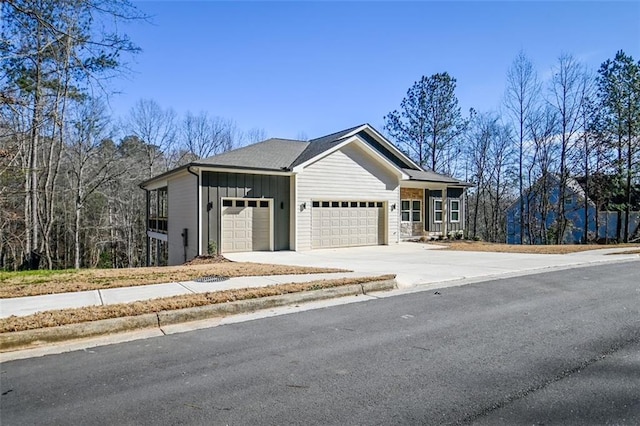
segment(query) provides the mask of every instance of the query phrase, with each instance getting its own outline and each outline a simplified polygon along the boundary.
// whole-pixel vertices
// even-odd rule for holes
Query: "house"
[[[601,241],[618,241],[617,221],[620,214],[622,230],[626,226],[624,213],[614,209],[616,200],[611,196],[612,192],[610,179],[604,179],[601,175],[597,180],[597,185],[592,185],[589,189],[589,194],[585,192],[585,178],[567,178],[565,196],[563,201],[567,226],[561,241],[570,244],[596,240]],[[557,175],[549,174],[535,182],[523,195],[524,223],[524,244],[545,244],[555,241],[555,225],[558,217],[560,197],[560,179]],[[521,244],[520,227],[520,209],[521,199],[517,198],[506,210],[507,226],[507,244]],[[639,233],[640,215],[638,211],[640,207],[640,194],[633,193],[632,208],[636,210],[631,212],[629,217],[630,235]],[[586,239],[584,234],[585,230],[585,220],[588,225]]]
[[[308,141],[271,139],[190,163],[143,182],[141,186],[147,192],[148,230],[148,259],[150,264],[180,264],[201,254],[264,250],[293,250],[298,251],[340,247],[394,244],[404,238],[445,235],[464,230],[464,193],[469,184],[422,168],[409,158],[370,125],[365,124]]]

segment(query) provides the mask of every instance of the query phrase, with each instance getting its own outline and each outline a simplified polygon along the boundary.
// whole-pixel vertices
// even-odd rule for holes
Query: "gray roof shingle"
[[[362,125],[354,127],[314,139],[310,140],[308,146],[305,150],[291,165],[292,168],[309,160],[330,149],[338,143],[348,134],[354,130],[362,126]]]
[[[410,180],[447,183],[459,185],[464,186],[473,186],[466,182],[458,180],[449,176],[438,173],[428,170],[417,170],[404,168],[402,169],[410,178]]]
[[[272,138],[265,141],[223,153],[215,156],[200,160],[195,161],[194,164],[212,166],[222,166],[238,168],[258,169],[267,170],[279,170],[288,169],[294,161],[307,148],[310,143],[302,141]]]
[[[251,145],[230,151],[211,157],[193,162],[192,165],[215,166],[247,169],[270,170],[288,170],[307,161],[332,148],[344,140],[345,136],[362,126],[357,126],[314,139],[307,142],[295,140],[273,138]],[[404,168],[402,170],[409,176],[410,180],[432,182],[437,182],[465,186],[473,186],[467,183],[445,175],[426,170],[419,170]]]

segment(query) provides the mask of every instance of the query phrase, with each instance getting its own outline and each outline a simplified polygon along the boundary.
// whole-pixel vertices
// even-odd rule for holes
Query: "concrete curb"
[[[46,344],[115,333],[132,331],[151,328],[161,328],[167,325],[227,316],[283,306],[354,295],[364,295],[370,292],[391,290],[398,287],[395,279],[391,279],[317,290],[229,302],[220,304],[140,315],[136,316],[109,319],[83,323],[0,334],[0,352],[6,352],[37,347]]]

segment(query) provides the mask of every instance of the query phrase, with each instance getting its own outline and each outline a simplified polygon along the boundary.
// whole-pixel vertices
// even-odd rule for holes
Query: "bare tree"
[[[559,175],[560,180],[557,221],[556,227],[554,228],[556,245],[563,242],[567,224],[565,204],[569,171],[567,160],[571,150],[575,147],[577,133],[581,130],[581,114],[587,91],[588,76],[583,65],[574,59],[571,55],[564,54],[559,57],[558,62],[554,68],[550,88],[551,95],[550,102],[557,112],[559,122],[560,152]]]
[[[556,174],[558,166],[557,119],[557,114],[554,108],[547,104],[537,109],[528,124],[533,146],[531,148],[527,171],[529,181],[536,183],[526,189],[524,195],[526,199],[525,210],[525,225],[529,242],[547,244],[552,242],[548,235],[547,223],[552,207],[549,195],[552,188],[549,177]]]
[[[65,122],[66,100],[76,100],[83,96],[91,82],[98,82],[101,76],[110,75],[120,69],[119,55],[123,52],[134,52],[138,50],[125,36],[106,30],[102,18],[109,17],[115,22],[135,17],[131,12],[135,10],[126,0],[43,0],[36,2],[29,0],[5,0],[0,5],[2,13],[2,43],[0,43],[1,75],[0,99],[4,105],[16,106],[13,111],[20,111],[29,115],[29,128],[23,133],[27,142],[24,146],[27,172],[24,176],[25,205],[26,254],[32,269],[39,265],[38,251],[42,251],[42,244],[48,247],[48,241],[40,239],[41,235],[47,236],[51,229],[52,196],[55,192],[57,167],[49,167],[58,161],[60,153],[60,135]],[[44,187],[49,198],[44,201],[44,214],[40,214],[43,208],[41,197],[42,187],[40,172],[45,169],[49,171],[44,178]]]
[[[115,158],[115,150],[113,145],[103,143],[108,137],[108,119],[104,113],[104,104],[98,100],[90,99],[79,107],[69,133],[69,143],[66,150],[67,166],[67,173],[74,202],[74,266],[77,270],[81,265],[81,257],[80,236],[82,215],[88,198],[101,188],[117,178],[124,171],[113,165]]]
[[[473,238],[479,236],[488,241],[504,241],[504,231],[506,220],[505,214],[508,192],[513,176],[511,165],[513,152],[509,129],[500,123],[500,118],[496,113],[475,114],[469,124],[467,151],[472,179],[476,186],[473,191],[472,203],[471,234]]]
[[[254,127],[245,132],[242,138],[242,143],[246,145],[252,144],[266,140],[268,137],[265,129],[261,128]]]
[[[507,73],[507,87],[505,97],[505,103],[515,127],[518,147],[518,191],[520,203],[519,210],[520,234],[520,244],[524,243],[525,235],[524,216],[525,205],[524,188],[533,185],[531,181],[524,182],[525,168],[524,162],[526,155],[526,141],[531,137],[527,129],[527,121],[531,120],[531,116],[539,100],[540,83],[532,63],[521,50],[514,60]]]
[[[205,112],[195,115],[189,112],[184,118],[182,128],[182,137],[185,150],[190,155],[190,161],[197,159],[209,157],[232,149],[237,143],[239,133],[235,124],[232,120],[227,119],[217,116],[211,117]]]
[[[165,160],[168,158],[168,154],[175,148],[177,140],[176,115],[174,111],[170,109],[163,109],[156,101],[149,99],[141,99],[131,108],[125,127],[130,134],[135,136],[145,144],[137,146],[142,149],[145,159],[146,178],[149,178],[158,173],[166,171],[169,166]]]

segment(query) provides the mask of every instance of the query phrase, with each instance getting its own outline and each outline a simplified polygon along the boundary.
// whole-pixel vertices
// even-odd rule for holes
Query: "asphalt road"
[[[466,285],[375,300],[68,353],[4,363],[1,368],[1,425],[60,424],[116,424],[121,425],[210,424],[214,425],[353,424],[640,424],[640,262],[635,261]]]

